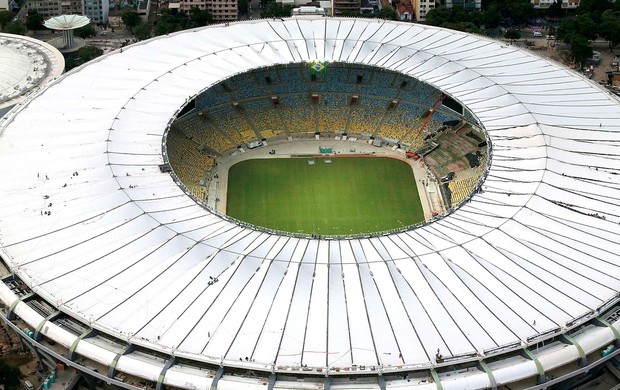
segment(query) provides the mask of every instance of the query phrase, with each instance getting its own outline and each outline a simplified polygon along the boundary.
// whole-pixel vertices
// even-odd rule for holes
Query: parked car
[[[533,34],[534,37],[542,37],[542,32],[538,31],[534,31]]]

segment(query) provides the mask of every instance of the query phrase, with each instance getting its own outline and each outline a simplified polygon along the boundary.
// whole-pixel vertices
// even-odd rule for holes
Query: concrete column
[[[72,47],[74,42],[73,41],[73,30],[63,30],[63,40],[64,48],[66,48],[67,49]]]

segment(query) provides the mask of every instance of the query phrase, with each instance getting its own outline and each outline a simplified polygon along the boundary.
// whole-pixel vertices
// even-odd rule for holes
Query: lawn
[[[259,226],[297,233],[324,235],[340,235],[378,232],[413,224],[423,221],[423,212],[411,167],[406,163],[397,159],[377,157],[356,158],[343,157],[331,159],[331,163],[325,163],[323,158],[314,158],[315,165],[308,164],[308,158],[272,159],[247,160],[236,164],[230,168],[228,176],[227,215]]]

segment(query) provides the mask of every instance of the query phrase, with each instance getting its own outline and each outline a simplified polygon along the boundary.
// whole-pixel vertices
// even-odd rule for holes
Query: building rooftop
[[[397,4],[397,11],[399,15],[405,14],[406,13],[413,14],[414,10],[413,6],[410,1],[406,1],[408,2],[401,2]]]

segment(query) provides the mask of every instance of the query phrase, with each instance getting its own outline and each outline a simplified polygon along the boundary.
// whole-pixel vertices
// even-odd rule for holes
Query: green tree
[[[468,21],[473,24],[477,27],[485,24],[486,13],[483,11],[480,11],[476,12],[468,12]]]
[[[480,12],[481,16],[481,23],[490,28],[497,28],[502,17],[497,4],[493,3],[486,7]]]
[[[481,32],[480,28],[476,25],[470,22],[453,22],[455,23],[448,22],[450,23],[445,23],[443,27],[444,27],[455,30],[460,31],[472,33],[481,33]]]
[[[442,26],[450,21],[451,15],[451,10],[443,6],[439,6],[433,9],[432,9],[427,13],[426,18],[426,24],[437,26]]]
[[[591,58],[593,54],[593,50],[588,41],[585,37],[578,35],[574,35],[570,42],[570,54],[572,59],[582,68],[584,67],[586,63],[588,58]]]
[[[587,22],[580,26],[577,20],[564,19],[560,24],[557,30],[557,38],[571,46],[570,47],[570,56],[580,67],[584,66],[587,59],[591,57],[593,52],[592,48],[589,44],[588,37],[581,34],[581,32],[588,23]]]
[[[29,9],[27,14],[26,21],[26,26],[28,30],[35,31],[43,29],[44,16],[38,12],[39,11],[33,9]]]
[[[124,24],[128,30],[133,31],[133,29],[139,25],[141,21],[140,15],[134,10],[128,10],[122,14],[121,18]]]
[[[522,24],[535,15],[536,13],[533,6],[529,0],[483,0],[482,7],[484,11],[488,10],[493,12],[494,16],[497,17],[497,13],[499,13],[499,19],[494,20],[498,25],[501,20],[511,20],[513,24]],[[493,25],[490,22],[489,25]]]
[[[565,19],[560,22],[560,24],[557,29],[557,38],[562,41],[569,44],[574,35],[575,36],[577,32],[577,28],[576,24],[573,20]]]
[[[264,14],[265,17],[289,17],[291,14],[291,10],[295,7],[290,4],[284,4],[272,2],[267,5]]]
[[[87,38],[91,37],[95,37],[97,34],[95,27],[91,24],[88,24],[88,25],[78,28],[74,30],[74,35],[84,39]]]
[[[155,35],[157,36],[164,35],[172,33],[176,31],[176,25],[171,23],[158,21],[156,25],[154,26],[153,30]]]
[[[600,34],[603,38],[607,40],[609,44],[610,51],[612,51],[614,47],[620,43],[620,11],[606,10],[601,17]]]
[[[382,19],[391,20],[398,20],[398,15],[394,9],[386,7],[385,7],[381,9],[379,13],[379,17]]]
[[[145,40],[150,38],[151,36],[152,30],[152,26],[147,23],[141,23],[136,27],[135,34],[136,38],[139,40]]]
[[[484,9],[477,11],[470,11],[462,7],[458,6],[447,8],[441,5],[429,11],[426,16],[426,24],[448,28],[466,32],[483,33],[481,26],[488,28],[496,28],[501,18],[497,2],[495,1]]]
[[[577,33],[582,36],[587,38],[589,40],[596,40],[598,33],[598,27],[593,18],[591,14],[582,14],[577,16],[575,19],[575,23],[577,28]]]
[[[0,360],[0,383],[4,384],[6,389],[20,389],[20,373],[19,369],[8,366],[5,362]]]
[[[81,65],[93,59],[102,55],[104,50],[91,46],[86,46],[78,50],[77,57],[67,58],[65,64],[66,70],[69,70]]]
[[[582,46],[581,44],[584,39],[587,45],[589,40],[593,40],[596,39],[598,35],[599,27],[594,21],[590,14],[582,14],[573,19],[563,19],[557,30],[557,35],[558,39],[570,45],[576,42],[578,46]]]
[[[248,9],[248,1],[246,0],[238,0],[238,10],[245,13]]]
[[[17,21],[12,21],[6,24],[3,30],[3,32],[11,34],[21,35],[25,35],[27,33],[27,29],[25,24],[23,22],[16,20]]]
[[[511,43],[514,43],[514,41],[520,39],[521,37],[521,32],[518,30],[514,28],[511,28],[507,30],[504,35],[504,38],[510,40]]]
[[[182,21],[183,18],[185,18],[184,12],[179,12],[175,15],[170,12],[170,10],[162,10],[158,19],[154,26],[153,31],[156,36],[172,33],[180,29],[178,26]]]
[[[612,7],[611,3],[607,0],[580,0],[579,5],[577,9],[577,14],[591,14],[600,15],[606,10]]]
[[[198,21],[191,21],[191,15],[183,11],[172,14],[169,10],[162,10],[157,22],[154,27],[153,31],[155,36],[167,34],[186,29],[197,27],[199,27],[199,22],[204,22],[204,20],[210,18],[203,12],[197,13],[194,10],[194,15]]]
[[[199,27],[208,25],[212,20],[212,16],[209,11],[205,10],[201,10],[196,7],[192,7],[189,12],[189,19],[193,27]]]
[[[85,62],[87,62],[102,55],[103,51],[100,49],[93,46],[86,46],[79,50],[79,55],[81,59]]]
[[[535,11],[532,4],[529,0],[522,1],[518,1],[510,2],[510,8],[509,6],[510,13],[513,19],[519,23],[524,23],[535,15]]]
[[[14,16],[12,12],[5,10],[0,10],[0,31],[2,31],[6,25],[7,24],[13,20]]]
[[[564,13],[564,11],[561,6],[561,0],[555,0],[550,6],[547,10],[546,14],[551,17],[560,18]]]

